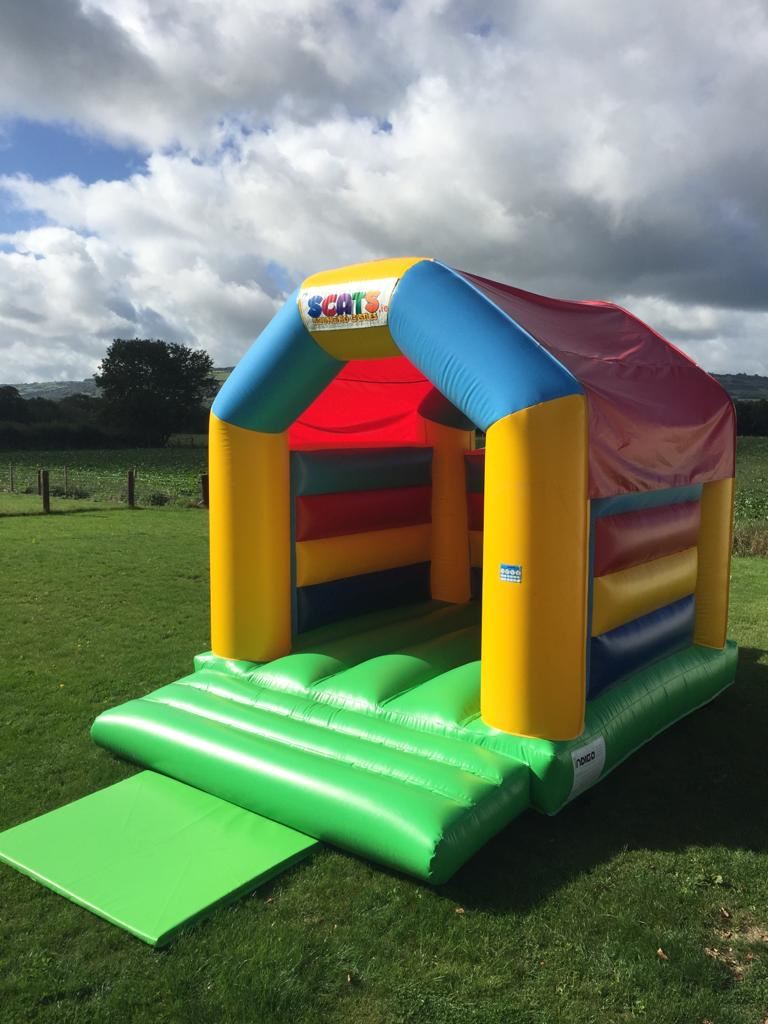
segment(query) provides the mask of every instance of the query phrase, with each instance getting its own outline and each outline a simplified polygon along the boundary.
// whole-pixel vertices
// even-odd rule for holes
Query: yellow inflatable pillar
[[[698,548],[698,571],[695,594],[695,618],[694,643],[713,648],[723,648],[726,644],[732,539],[734,483],[733,478],[704,484],[701,499],[701,520]]]
[[[472,445],[472,432],[453,428],[425,419],[428,444],[433,448],[432,469],[431,593],[432,599],[446,602],[462,603],[470,600],[470,564],[466,481],[464,454]]]
[[[219,656],[241,660],[267,661],[291,652],[291,611],[289,450],[286,433],[269,434],[236,427],[210,414],[209,457],[212,650]]]
[[[588,554],[587,429],[586,401],[582,395],[571,395],[515,412],[489,427],[486,438],[482,632],[481,716],[486,723],[505,732],[554,740],[573,739],[583,731],[585,706]]]

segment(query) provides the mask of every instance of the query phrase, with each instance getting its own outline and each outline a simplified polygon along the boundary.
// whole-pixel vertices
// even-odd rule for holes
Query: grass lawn
[[[675,726],[554,819],[529,813],[498,836],[447,885],[435,890],[326,848],[249,898],[217,913],[159,953],[7,868],[0,870],[0,1021],[4,1022],[257,1022],[391,1024],[581,1024],[643,1020],[657,1024],[761,1024],[768,1016],[768,759],[768,560],[741,558],[735,561],[731,634],[743,645],[738,684],[713,704]],[[0,652],[3,690],[0,717],[0,827],[8,827],[123,778],[136,771],[89,741],[89,724],[100,711],[188,672],[193,654],[208,647],[206,513],[193,509],[131,510],[115,507],[76,515],[8,517],[0,522]]]

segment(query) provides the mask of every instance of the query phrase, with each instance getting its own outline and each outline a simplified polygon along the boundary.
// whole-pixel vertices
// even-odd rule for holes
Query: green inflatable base
[[[15,827],[0,835],[0,859],[33,879],[154,946],[166,945],[180,929],[222,904],[243,895],[307,854],[316,841],[291,829],[164,776],[147,771]]]
[[[303,635],[293,654],[266,664],[232,661],[209,654],[198,656],[193,675],[100,715],[92,729],[94,740],[120,755],[294,829],[434,883],[444,882],[487,840],[530,806],[551,814],[600,779],[645,742],[716,695],[734,679],[738,651],[730,642],[724,651],[692,646],[621,682],[588,704],[585,731],[577,740],[556,743],[508,735],[487,727],[480,719],[480,604],[453,606],[430,603],[361,617]]]

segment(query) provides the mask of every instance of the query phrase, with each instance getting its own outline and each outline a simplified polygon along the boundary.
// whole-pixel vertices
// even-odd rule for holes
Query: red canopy
[[[730,477],[734,474],[735,417],[732,403],[721,386],[683,353],[634,316],[611,303],[555,300],[465,273],[460,275],[512,318],[568,369],[583,387],[589,407],[590,497],[602,497],[624,492],[680,486]],[[433,388],[425,376],[404,357],[350,361],[289,430],[292,448],[426,444],[425,425],[417,407]]]
[[[608,302],[555,300],[465,273],[461,275],[519,324],[562,363],[584,387],[589,407],[589,449],[590,497],[602,497],[624,492],[680,486],[732,477],[735,471],[735,415],[732,401],[722,387],[686,355],[626,310]]]
[[[354,360],[347,363],[340,372],[289,430],[290,445],[295,449],[331,447],[426,444],[425,422],[417,411],[420,403],[433,388],[430,382],[404,356],[386,359]]]

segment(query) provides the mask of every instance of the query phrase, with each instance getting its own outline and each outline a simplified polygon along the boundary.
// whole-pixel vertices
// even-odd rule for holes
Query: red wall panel
[[[318,495],[296,497],[295,541],[310,540],[427,523],[431,522],[431,486],[342,492]]]

